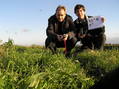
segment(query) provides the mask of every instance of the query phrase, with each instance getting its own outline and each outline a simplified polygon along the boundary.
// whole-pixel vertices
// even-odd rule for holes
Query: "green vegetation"
[[[76,57],[66,58],[65,57],[62,49],[59,49],[57,54],[53,55],[52,55],[50,51],[45,49],[44,47],[36,46],[25,47],[23,46],[18,46],[14,45],[12,40],[9,40],[9,41],[5,43],[0,46],[0,89],[89,89],[89,87],[95,84],[95,82],[99,81],[100,78],[110,71],[118,67],[119,67],[119,50],[117,49],[106,49],[103,51],[93,51],[87,50],[78,54]]]

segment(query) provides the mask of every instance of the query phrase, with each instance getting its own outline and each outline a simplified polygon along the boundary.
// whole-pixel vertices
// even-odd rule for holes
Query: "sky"
[[[34,45],[32,44],[40,45],[44,45],[44,44],[46,37],[46,29],[48,25],[48,18],[54,14],[57,7],[57,6],[62,5],[64,5],[67,9],[67,14],[71,15],[74,21],[77,18],[75,14],[74,13],[74,6],[77,4],[83,4],[86,8],[86,14],[92,16],[102,16],[106,19],[104,24],[106,27],[106,31],[105,33],[107,38],[106,43],[119,43],[119,21],[118,15],[119,17],[119,0],[0,0],[0,41],[1,39],[3,43],[8,41],[8,39],[12,39],[14,42],[14,44],[23,45]]]

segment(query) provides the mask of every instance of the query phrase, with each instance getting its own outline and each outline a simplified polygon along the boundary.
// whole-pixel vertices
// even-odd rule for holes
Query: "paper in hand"
[[[102,17],[100,16],[94,16],[92,17],[87,19],[88,21],[88,30],[92,30],[98,28],[103,27]]]

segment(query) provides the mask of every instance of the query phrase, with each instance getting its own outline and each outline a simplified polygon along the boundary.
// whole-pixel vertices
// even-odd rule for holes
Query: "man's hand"
[[[58,42],[59,41],[63,41],[64,38],[63,35],[57,35]]]
[[[68,34],[64,34],[63,36],[65,41],[66,40],[68,39]]]
[[[86,36],[89,37],[93,36],[92,35],[88,33]]]
[[[84,34],[78,34],[78,37],[83,38],[87,35]]]
[[[104,23],[106,19],[103,17],[101,17],[101,21]]]

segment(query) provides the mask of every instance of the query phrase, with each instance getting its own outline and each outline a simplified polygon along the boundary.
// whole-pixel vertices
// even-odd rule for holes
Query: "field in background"
[[[45,49],[44,47],[36,46],[25,47],[23,46],[18,46],[14,45],[12,40],[9,40],[9,41],[5,43],[0,46],[0,89],[89,89],[89,87],[93,86],[102,77],[107,73],[119,67],[119,45],[115,45],[109,44],[105,45],[105,50],[103,51],[95,51],[87,50],[78,54],[76,57],[66,58],[65,57],[63,53],[63,49],[59,49],[57,54],[53,55],[52,55],[50,51]]]

